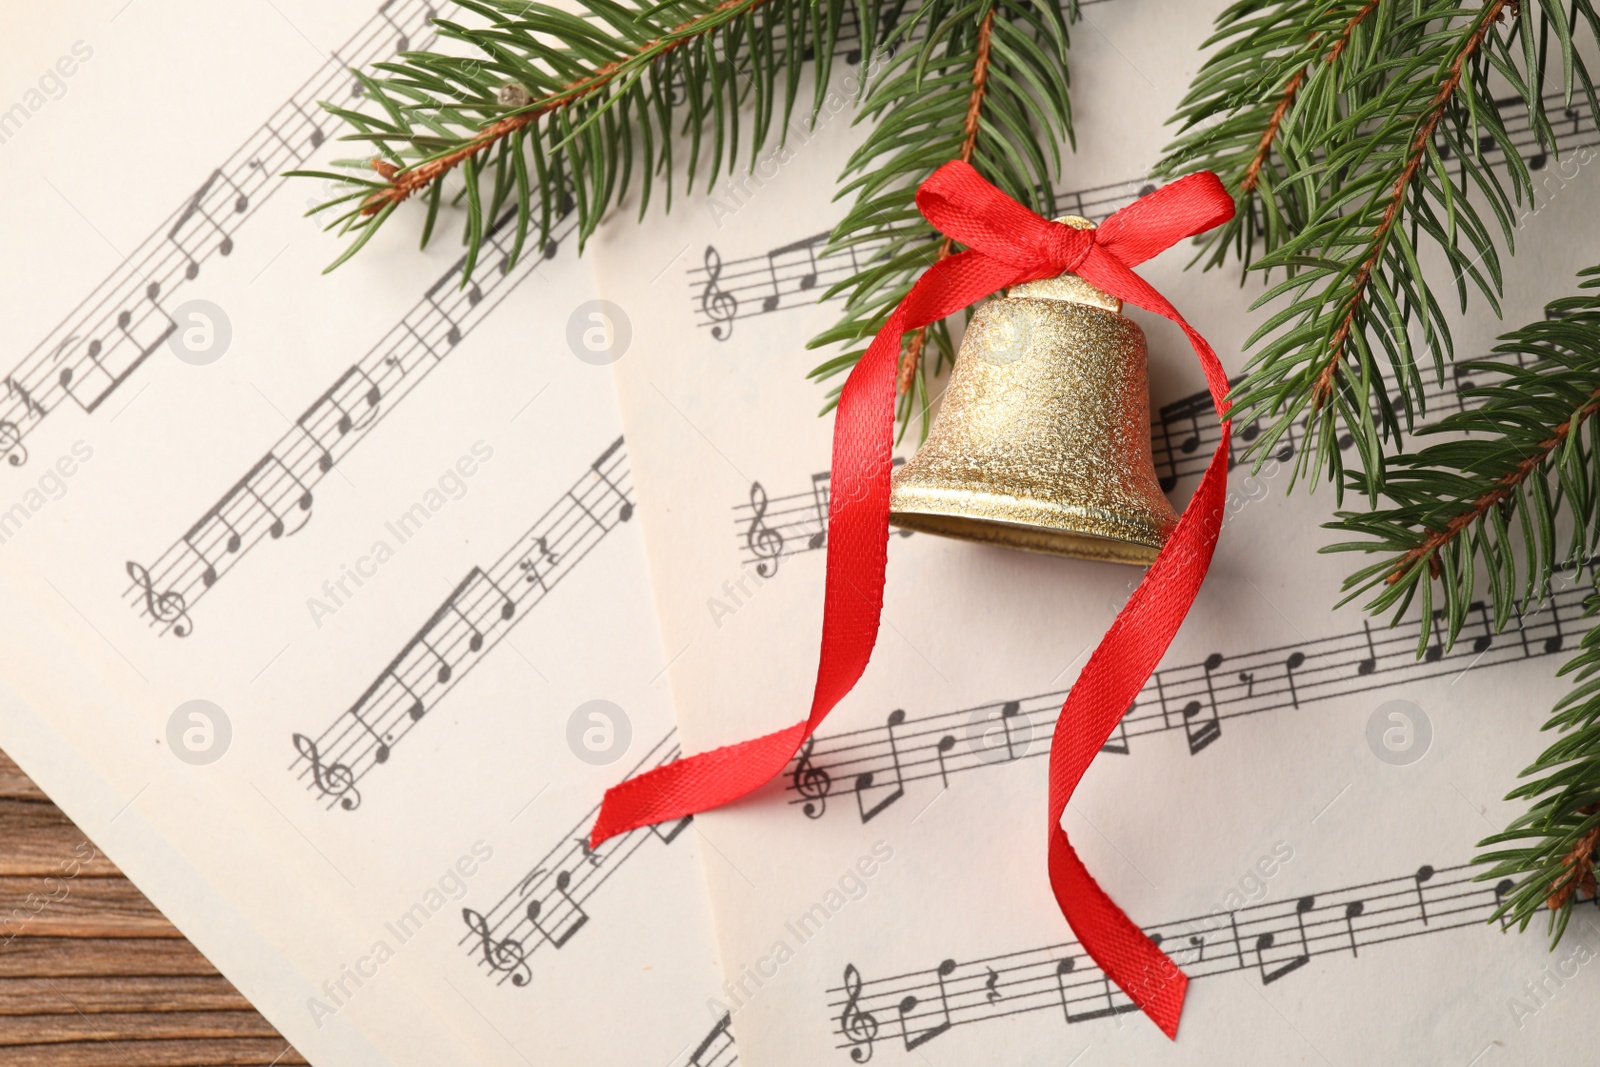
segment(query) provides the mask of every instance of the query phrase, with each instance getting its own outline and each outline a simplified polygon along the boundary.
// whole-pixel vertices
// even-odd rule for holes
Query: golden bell
[[[893,477],[889,521],[900,528],[1056,555],[1146,565],[1152,562],[1179,520],[1154,472],[1150,439],[1146,340],[1139,326],[1121,314],[1121,301],[1069,272],[1054,278],[1021,284],[980,306],[966,330],[941,408],[925,444]],[[1086,219],[1070,216],[1056,220],[1082,229],[1093,228]]]

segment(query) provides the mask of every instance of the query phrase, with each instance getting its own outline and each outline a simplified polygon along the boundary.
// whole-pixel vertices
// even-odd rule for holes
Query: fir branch
[[[1590,899],[1594,898],[1596,889],[1595,866],[1595,852],[1600,843],[1600,824],[1580,835],[1571,849],[1561,858],[1560,871],[1545,901],[1546,908],[1553,911],[1563,909],[1571,903],[1575,894],[1581,893]],[[1577,813],[1587,816],[1600,812],[1600,805],[1582,805]]]
[[[435,19],[439,34],[469,54],[409,52],[357,75],[370,105],[360,111],[324,104],[352,130],[341,139],[364,144],[377,154],[337,162],[341,170],[292,172],[342,183],[342,191],[317,211],[343,210],[328,226],[354,238],[329,269],[356,253],[405,200],[420,194],[428,201],[421,240],[427,244],[452,175],[451,199],[465,207],[465,282],[502,205],[514,204],[513,264],[536,225],[541,248],[564,213],[576,209],[580,246],[612,206],[637,186],[642,215],[658,182],[669,207],[676,179],[692,186],[703,167],[709,189],[725,166],[731,174],[747,144],[750,167],[771,139],[784,140],[802,91],[801,66],[810,65],[817,79],[809,111],[813,122],[825,99],[826,85],[845,16],[853,14],[869,50],[895,18],[897,0],[713,0],[585,0],[581,15],[527,0],[455,0],[475,24]]]
[[[1446,77],[1436,92],[1413,137],[1409,156],[1395,182],[1379,223],[1372,237],[1366,257],[1361,263],[1344,299],[1346,308],[1328,345],[1330,350],[1311,390],[1312,409],[1320,410],[1332,394],[1335,373],[1346,369],[1346,347],[1369,295],[1374,271],[1384,256],[1396,224],[1400,219],[1420,167],[1427,154],[1446,108],[1460,85],[1464,66],[1480,49],[1488,32],[1499,20],[1508,0],[1490,0],[1470,34],[1451,59]]]
[[[1341,59],[1354,43],[1365,53],[1371,43],[1356,34],[1378,7],[1378,0],[1243,0],[1219,15],[1217,32],[1204,45],[1215,50],[1204,64],[1174,118],[1181,131],[1153,172],[1169,178],[1198,169],[1213,170],[1235,194],[1238,208],[1235,219],[1202,238],[1208,267],[1222,265],[1231,249],[1247,267],[1258,253],[1276,248],[1305,225],[1306,212],[1299,186],[1289,178],[1289,161],[1278,144],[1297,135],[1291,116],[1306,95],[1316,104],[1328,97],[1322,86],[1342,81]]]
[[[1284,274],[1257,303],[1273,307],[1248,342],[1256,350],[1234,397],[1239,418],[1264,420],[1254,454],[1265,457],[1297,422],[1306,421],[1308,438],[1297,457],[1297,474],[1317,468],[1342,492],[1346,483],[1341,437],[1353,441],[1369,494],[1383,489],[1385,453],[1401,448],[1422,414],[1423,366],[1441,379],[1454,352],[1441,296],[1420,264],[1425,243],[1443,252],[1447,280],[1463,310],[1473,289],[1498,313],[1502,252],[1513,251],[1517,204],[1532,200],[1532,178],[1506,127],[1507,109],[1489,91],[1492,79],[1507,86],[1524,111],[1537,150],[1557,154],[1544,96],[1550,80],[1587,96],[1591,114],[1600,111],[1572,32],[1580,19],[1594,38],[1600,27],[1590,0],[1412,0],[1246,0],[1225,12],[1209,58],[1178,115],[1185,128],[1161,166],[1165,171],[1209,165],[1241,192],[1241,216],[1209,241],[1208,266],[1236,253],[1247,268]]]
[[[813,65],[812,122],[828,94],[830,63],[846,11],[855,16],[865,68],[859,118],[877,125],[845,169],[840,194],[856,201],[833,235],[833,247],[860,252],[860,271],[821,296],[846,295],[841,323],[813,341],[814,346],[870,338],[919,271],[953,251],[914,211],[914,189],[939,163],[961,157],[1018,199],[1048,213],[1060,161],[1059,141],[1072,135],[1066,71],[1067,23],[1077,0],[927,0],[907,15],[899,0],[820,0],[585,0],[582,16],[522,0],[456,0],[483,25],[436,20],[441,36],[468,47],[469,57],[412,51],[359,77],[373,106],[359,111],[328,105],[376,155],[341,161],[339,172],[302,172],[343,182],[342,194],[318,209],[343,209],[329,226],[354,237],[332,267],[351,256],[412,196],[428,199],[422,241],[429,237],[452,175],[451,197],[466,207],[467,276],[502,204],[515,204],[512,264],[537,220],[540,247],[567,208],[577,209],[580,245],[637,181],[641,214],[648,208],[653,182],[664,181],[669,207],[679,143],[691,187],[700,166],[709,169],[708,186],[740,156],[741,114],[750,110],[749,166],[774,133],[781,144],[798,97],[803,63]],[[919,406],[926,430],[930,380],[953,354],[949,331],[941,324],[913,336],[903,358],[901,418]],[[851,367],[864,348],[831,358],[812,374],[823,380]],[[931,367],[923,355],[930,343],[938,354]]]
[[[1493,919],[1525,930],[1539,914],[1547,915],[1552,944],[1559,941],[1579,900],[1595,900],[1597,847],[1600,843],[1600,675],[1600,625],[1586,631],[1577,654],[1559,673],[1573,676],[1573,688],[1557,705],[1543,728],[1560,734],[1519,777],[1526,780],[1505,799],[1531,801],[1530,808],[1503,831],[1482,840],[1477,861],[1487,867],[1477,878],[1497,881],[1501,903]],[[1600,609],[1600,596],[1591,594],[1585,602],[1585,614],[1592,618]]]
[[[1370,485],[1363,474],[1352,474],[1352,488],[1380,497],[1382,506],[1360,511],[1340,511],[1329,527],[1360,539],[1332,544],[1325,551],[1361,552],[1381,557],[1346,579],[1350,597],[1377,591],[1366,607],[1373,613],[1395,608],[1397,619],[1419,595],[1424,617],[1431,617],[1436,582],[1445,604],[1446,639],[1453,642],[1465,620],[1480,573],[1484,574],[1497,630],[1505,626],[1517,604],[1544,596],[1556,568],[1600,549],[1600,419],[1600,271],[1598,267],[1580,273],[1582,294],[1551,303],[1545,318],[1506,335],[1495,351],[1503,358],[1462,364],[1461,372],[1488,376],[1490,384],[1469,391],[1463,409],[1422,432],[1452,439],[1391,458],[1382,485]],[[1571,526],[1566,550],[1557,550],[1557,527]]]
[[[1308,64],[1294,71],[1267,121],[1255,154],[1251,159],[1239,184],[1240,192],[1246,194],[1253,192],[1261,180],[1261,172],[1280,133],[1285,117],[1297,98],[1300,88],[1311,69]],[[1362,7],[1351,16],[1323,59],[1330,66],[1337,63],[1348,46],[1355,31],[1376,9],[1381,0],[1366,0]],[[1321,34],[1313,33],[1308,36],[1314,42],[1320,43]]]
[[[1531,451],[1515,462],[1512,468],[1494,479],[1493,487],[1471,500],[1464,509],[1449,518],[1442,529],[1430,530],[1419,544],[1406,552],[1395,562],[1385,581],[1389,586],[1401,582],[1414,567],[1426,562],[1432,576],[1439,577],[1438,553],[1486,515],[1490,508],[1508,503],[1530,476],[1544,466],[1554,451],[1564,445],[1569,435],[1600,408],[1600,388],[1596,388],[1583,405],[1568,418],[1552,428],[1550,436],[1534,444]]]
[[[645,43],[624,58],[608,62],[541,99],[519,106],[516,111],[483,127],[460,146],[404,167],[389,166],[379,169],[388,183],[368,195],[361,207],[362,215],[375,215],[386,206],[400,203],[442,178],[448,172],[557,109],[570,106],[663,57],[690,41],[720,27],[728,16],[746,13],[770,0],[722,0],[709,11],[682,22],[666,34]],[[517,96],[502,91],[497,97],[515,100]]]
[[[1251,159],[1239,184],[1239,191],[1243,194],[1253,193],[1260,181],[1262,169],[1267,163],[1274,143],[1279,135],[1284,117],[1292,105],[1307,74],[1307,70],[1303,68],[1293,73],[1270,116],[1255,153]]]

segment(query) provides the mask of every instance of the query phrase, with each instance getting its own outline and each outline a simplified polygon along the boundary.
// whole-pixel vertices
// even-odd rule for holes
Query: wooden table
[[[0,751],[0,1063],[10,1067],[237,1067],[307,1063],[4,753]]]

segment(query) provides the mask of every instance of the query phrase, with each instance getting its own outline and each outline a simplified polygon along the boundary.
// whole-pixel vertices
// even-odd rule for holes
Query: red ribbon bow
[[[1180,626],[1206,574],[1221,526],[1230,438],[1226,373],[1207,342],[1131,267],[1234,216],[1234,204],[1215,174],[1196,173],[1143,197],[1089,231],[1047,221],[994,187],[963,161],[941,165],[917,190],[917,207],[937,229],[969,248],[926,270],[894,311],[842,388],[834,429],[822,648],[809,719],[764,736],[680,759],[609,789],[590,837],[592,848],[615,834],[711,809],[743,796],[776,777],[834,706],[851,690],[869,661],[878,631],[885,579],[897,364],[903,332],[936,322],[1007,286],[1073,271],[1101,289],[1181,326],[1200,360],[1223,427],[1217,450],[1177,527],[1073,685],[1057,722],[1049,755],[1048,868],[1057,903],[1088,954],[1169,1037],[1175,1037],[1188,979],[1112,901],[1090,876],[1060,825],[1066,804],[1091,762],[1153,671]]]

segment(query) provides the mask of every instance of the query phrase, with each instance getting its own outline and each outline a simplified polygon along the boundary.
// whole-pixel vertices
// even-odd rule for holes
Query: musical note
[[[410,40],[405,30],[388,15],[387,10],[392,0],[385,0],[378,9],[378,15],[396,31],[395,45],[394,50],[398,53],[404,53],[410,49]]]
[[[1363,627],[1369,655],[1358,663],[1357,670],[1358,675],[1366,676],[1374,673],[1377,661],[1377,656],[1370,630],[1370,624],[1363,619]]]
[[[1194,755],[1216,740],[1221,735],[1220,714],[1215,695],[1212,673],[1220,666],[1224,658],[1220,653],[1213,653],[1204,661],[1203,668],[1211,715],[1209,719],[1195,723],[1195,718],[1203,708],[1198,701],[1191,701],[1183,710],[1187,740],[1190,753]]]
[[[167,234],[167,239],[183,253],[187,259],[185,278],[191,281],[197,277],[200,269],[198,259],[203,258],[204,252],[199,254],[185,245],[179,235],[186,225],[197,216],[203,218],[219,238],[217,250],[224,258],[232,253],[233,239],[205,207],[204,201],[219,181],[232,186],[237,194],[234,207],[236,213],[243,213],[248,207],[248,198],[221,169],[216,169],[187,201],[178,218]]]
[[[1512,879],[1506,878],[1497,883],[1494,889],[1495,905],[1496,912],[1500,912],[1505,906],[1505,896],[1515,887]],[[1501,930],[1507,930],[1513,925],[1513,921],[1509,916],[1501,919]]]
[[[1471,608],[1476,609],[1480,614],[1484,632],[1473,640],[1473,653],[1480,655],[1492,647],[1494,639],[1493,623],[1485,603],[1481,601],[1473,601]]]
[[[808,541],[808,549],[815,550],[822,548],[826,542],[830,503],[831,471],[812,475],[812,493],[817,528]]]
[[[187,637],[192,630],[192,624],[186,613],[185,600],[181,593],[171,590],[160,593],[155,592],[152,578],[146,569],[136,561],[127,561],[125,566],[128,576],[143,589],[146,612],[156,621],[170,624],[173,633],[179,637]]]
[[[616,496],[620,502],[617,514],[620,522],[630,521],[635,507],[622,490],[601,468],[623,445],[624,439],[620,437],[610,445],[592,465],[593,472]]]
[[[1299,708],[1297,691],[1295,684],[1295,672],[1306,663],[1306,655],[1300,651],[1295,651],[1285,661],[1285,669],[1291,700],[1291,707]]]
[[[776,572],[784,544],[784,538],[778,530],[765,524],[764,520],[768,504],[767,494],[759,481],[753,481],[750,488],[750,503],[754,511],[746,536],[747,548],[757,557],[756,572],[762,577],[772,577]]]
[[[1196,451],[1202,443],[1202,431],[1199,418],[1211,410],[1210,401],[1208,394],[1196,394],[1162,408],[1160,414],[1163,425],[1169,425],[1175,422],[1188,422],[1187,433],[1179,441],[1177,447],[1179,451],[1187,455]]]
[[[869,809],[864,799],[865,791],[874,787],[874,772],[864,772],[856,778],[855,793],[862,824],[868,822],[904,795],[904,783],[893,730],[905,721],[904,709],[896,709],[886,719],[886,732],[893,765],[895,782],[889,793]]]
[[[831,789],[831,778],[827,771],[812,764],[811,758],[815,736],[808,738],[798,754],[797,763],[791,777],[793,786],[805,800],[802,811],[810,819],[820,818],[825,811],[826,799]]]
[[[1101,988],[1096,996],[1104,996],[1106,1007],[1097,1006],[1089,1010],[1074,1014],[1070,1006],[1066,976],[1075,972],[1075,958],[1069,956],[1056,964],[1055,973],[1060,999],[1067,1024],[1110,1017],[1138,1009],[1137,1005],[1131,1002],[1120,1006],[1115,1002],[1113,986],[1109,978],[1101,972],[1097,980]]]
[[[470,932],[479,937],[484,960],[494,972],[508,973],[512,984],[519,987],[524,986],[531,980],[531,971],[526,962],[524,950],[520,942],[510,937],[499,940],[494,939],[487,921],[481,914],[469,908],[463,908],[462,916]]]
[[[1420,915],[1424,926],[1429,924],[1423,888],[1424,883],[1432,879],[1435,873],[1434,868],[1430,865],[1422,865],[1414,875],[1414,886],[1418,901]]]
[[[945,988],[945,978],[955,971],[956,963],[954,959],[946,959],[940,963],[936,971],[939,990],[941,1021],[932,1026],[913,1033],[910,1027],[909,1019],[920,1003],[919,998],[914,995],[906,995],[898,1005],[898,1014],[906,1051],[911,1051],[946,1032],[952,1025],[947,994]]]
[[[1297,901],[1295,912],[1301,952],[1269,972],[1265,951],[1275,946],[1275,934],[1270,932],[1259,935],[1255,946],[1263,985],[1270,984],[1308,963],[1311,957],[1304,926],[1304,915],[1314,907],[1314,897],[1307,896]]]
[[[1432,617],[1431,624],[1435,640],[1432,644],[1428,646],[1424,654],[1424,661],[1429,662],[1438,662],[1444,654],[1444,640],[1441,631],[1441,620],[1442,612],[1435,612]]]
[[[1555,630],[1555,634],[1545,639],[1544,648],[1546,654],[1552,654],[1562,649],[1564,642],[1560,619],[1560,613],[1558,605],[1552,602],[1551,607],[1551,623]]]
[[[560,949],[588,922],[588,916],[568,892],[571,881],[571,873],[562,870],[555,879],[555,891],[568,903],[577,920],[558,936],[553,935],[539,922],[543,909],[543,903],[538,900],[530,901],[526,909],[527,918],[537,931],[555,948]]]
[[[1202,440],[1200,416],[1211,411],[1211,401],[1208,393],[1197,393],[1164,406],[1159,411],[1157,421],[1161,434],[1162,446],[1156,458],[1159,483],[1164,492],[1176,487],[1179,477],[1177,463],[1178,453],[1189,455],[1198,449]],[[1187,434],[1174,443],[1174,425],[1185,422],[1189,425]]]
[[[738,310],[738,300],[733,294],[720,288],[718,283],[723,267],[720,255],[713,245],[706,245],[703,261],[707,276],[701,299],[701,310],[713,324],[711,334],[714,339],[725,342],[731,335],[732,322]]]
[[[846,1000],[839,1018],[840,1032],[850,1044],[850,1057],[854,1063],[865,1063],[871,1059],[873,1043],[877,1036],[879,1025],[875,1017],[869,1012],[862,1011],[858,1006],[863,983],[858,970],[853,964],[846,964],[843,974],[843,982]]]
[[[762,308],[763,313],[774,311],[780,304],[780,286],[777,262],[780,257],[802,250],[806,253],[806,266],[798,280],[797,291],[804,292],[811,290],[815,285],[818,277],[818,271],[815,250],[818,243],[825,243],[828,234],[822,233],[796,241],[773,250],[767,254],[767,268],[773,292],[763,299]]]
[[[269,453],[254,465],[241,481],[224,499],[218,510],[219,518],[227,502],[237,494],[240,488],[255,500],[271,517],[268,531],[271,538],[276,539],[299,532],[309,521],[309,511],[314,499],[310,490],[296,474],[273,453]],[[269,469],[274,467],[281,472],[300,490],[293,498],[300,511],[306,513],[305,518],[292,530],[287,529],[283,518],[274,506],[257,488],[257,478]],[[237,551],[237,530],[230,539],[230,552]]]
[[[296,101],[291,104],[298,114],[303,126],[309,127],[308,141],[313,151],[321,146],[327,138],[322,130],[319,121],[310,114]],[[299,152],[294,152],[297,161],[303,160],[303,156]]]
[[[348,713],[355,721],[374,741],[373,757],[376,764],[383,764],[387,762],[391,753],[389,736],[379,734],[366,720],[360,713],[360,703],[350,709]],[[419,711],[412,718],[420,717]]]
[[[334,462],[331,450],[352,430],[366,428],[376,419],[382,395],[378,385],[357,365],[352,365],[325,393],[314,402],[296,422],[296,427],[306,435],[320,452],[316,466],[324,473],[330,471]],[[353,415],[341,398],[347,384],[358,376],[366,380],[367,389],[357,391],[367,408],[359,416]],[[331,441],[325,439],[325,432],[314,429],[322,423],[324,411],[333,416],[333,428],[335,435]]]
[[[945,760],[945,756],[953,749],[956,743],[955,735],[946,734],[936,744],[936,755],[941,776],[942,788],[948,788],[948,777]]]
[[[1358,955],[1357,944],[1354,927],[1354,919],[1362,915],[1365,907],[1364,901],[1357,901],[1347,903],[1344,914],[1353,958]]]
[[[462,338],[463,332],[453,316],[443,307],[438,298],[439,291],[456,283],[454,272],[445,274],[425,292],[424,299],[447,326],[445,340],[447,348],[454,348]],[[436,359],[442,359],[444,354],[433,350],[431,344],[424,342]]]
[[[323,764],[316,743],[302,734],[294,733],[293,742],[298,754],[310,762],[314,781],[322,795],[337,799],[341,807],[348,812],[354,810],[360,805],[360,795],[355,786],[355,779],[351,769],[342,763]]]

